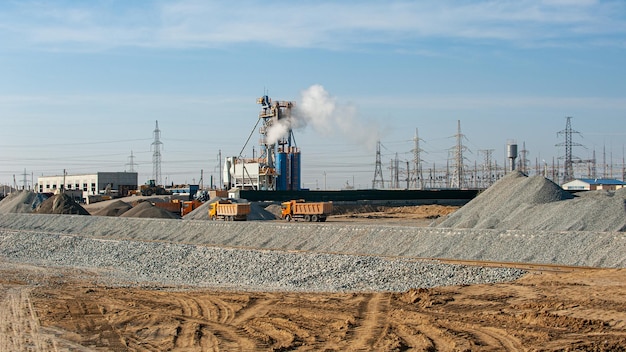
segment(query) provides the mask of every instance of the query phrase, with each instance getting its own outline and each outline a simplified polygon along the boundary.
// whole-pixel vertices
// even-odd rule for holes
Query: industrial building
[[[291,110],[296,104],[290,101],[273,101],[266,95],[256,100],[258,104],[263,105],[258,118],[262,124],[259,128],[261,152],[260,157],[247,159],[239,156],[225,158],[223,173],[224,185],[225,189],[284,191],[296,191],[301,189],[301,157],[300,150],[296,145],[290,125]],[[276,137],[276,130],[284,130],[283,135]]]
[[[108,193],[112,195],[127,196],[130,190],[136,190],[138,187],[138,172],[98,172],[91,174],[65,175],[55,176],[44,176],[38,177],[37,186],[38,193],[55,193],[62,190],[65,191],[82,192],[82,199],[85,200],[90,196]]]

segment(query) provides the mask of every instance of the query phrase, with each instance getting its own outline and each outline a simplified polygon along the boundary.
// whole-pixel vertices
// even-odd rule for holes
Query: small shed
[[[602,179],[584,178],[580,178],[566,183],[561,186],[565,190],[572,191],[595,190],[616,190],[625,187],[626,183],[622,181],[615,179]]]

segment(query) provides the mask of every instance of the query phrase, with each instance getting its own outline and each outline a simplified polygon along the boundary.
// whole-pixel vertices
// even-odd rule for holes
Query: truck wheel
[[[285,217],[285,221],[290,222],[292,219],[290,215],[286,215]]]
[[[212,221],[216,221],[217,219],[217,218],[214,214],[211,218]]]
[[[320,222],[326,222],[327,217],[326,219],[326,217],[321,217],[320,220]]]
[[[312,215],[311,220],[313,222],[318,222],[318,216],[316,215]]]
[[[305,215],[304,218],[305,221],[310,222],[311,220],[311,216],[309,215]]]

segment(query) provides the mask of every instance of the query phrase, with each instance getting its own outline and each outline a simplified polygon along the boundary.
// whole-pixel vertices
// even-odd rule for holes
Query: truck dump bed
[[[308,203],[294,203],[293,208],[293,214],[302,215],[315,215],[330,214],[333,208],[333,204],[329,202],[322,202]]]
[[[234,203],[224,204],[220,203],[217,207],[217,211],[218,215],[225,216],[242,216],[250,214],[250,203]]]

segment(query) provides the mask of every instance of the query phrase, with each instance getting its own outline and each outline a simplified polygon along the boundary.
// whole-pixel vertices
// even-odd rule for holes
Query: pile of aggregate
[[[86,215],[90,215],[88,211],[86,210],[79,204],[70,196],[64,193],[60,193],[49,198],[37,206],[37,208],[32,212],[40,214],[63,214]]]
[[[108,269],[104,284],[153,283],[169,285],[183,285],[238,290],[329,292],[362,291],[385,291],[402,292],[412,288],[427,288],[439,286],[491,283],[516,280],[526,273],[522,270],[510,268],[492,268],[445,264],[435,261],[367,256],[224,248],[197,245],[118,240],[102,240],[78,236],[0,231],[0,255],[9,261],[48,266]]]
[[[199,207],[195,209],[191,212],[182,217],[185,220],[209,220],[208,212],[209,208],[209,205],[217,201],[224,200],[226,199],[222,198],[216,197],[204,203]],[[276,220],[276,216],[272,213],[268,211],[260,204],[256,202],[251,202],[250,209],[250,214],[248,214],[247,220],[251,221],[254,220]],[[243,203],[247,203],[248,201],[244,199],[235,199],[234,202]]]
[[[91,215],[100,216],[111,216],[115,217],[120,216],[127,211],[133,208],[132,205],[120,200],[115,200],[103,208],[93,212]]]
[[[171,212],[159,207],[154,206],[150,201],[144,201],[139,203],[131,209],[121,214],[120,217],[141,218],[168,219],[180,219],[181,217]]]
[[[0,214],[0,231],[33,231],[112,240],[153,241],[227,247],[306,251],[321,253],[337,253],[382,256],[397,256],[413,258],[446,258],[451,259],[564,265],[612,268],[626,268],[626,232],[512,230],[492,229],[467,229],[412,227],[388,224],[328,223],[308,223],[272,221],[245,221],[237,222],[131,218],[90,216],[19,214]]]
[[[543,176],[527,176],[520,172],[513,172],[500,180],[455,212],[436,225],[440,228],[457,228],[524,230],[573,231],[621,232],[626,231],[626,190],[610,191],[604,190],[581,192],[574,196]]]
[[[48,198],[46,195],[29,191],[17,191],[11,193],[6,197],[0,201],[0,214],[13,213],[31,213],[42,203]]]

